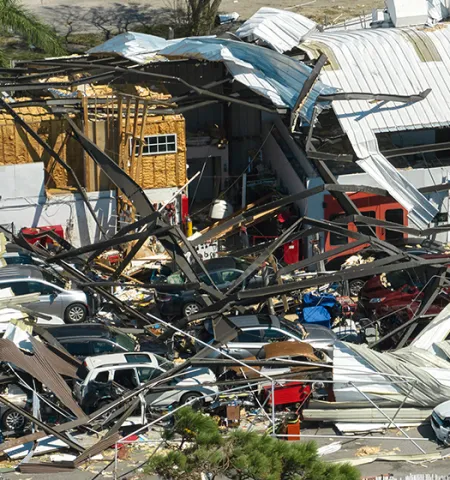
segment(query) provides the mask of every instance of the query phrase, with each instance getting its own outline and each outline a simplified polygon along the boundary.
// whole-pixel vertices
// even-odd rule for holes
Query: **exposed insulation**
[[[51,172],[48,187],[63,188],[76,186],[73,181],[59,164],[52,166],[54,162],[50,155],[44,152],[42,147],[25,132],[20,126],[16,126],[11,116],[5,113],[0,113],[0,165],[20,164],[38,162],[44,162],[47,172]],[[82,148],[72,137],[65,142],[67,126],[65,121],[56,118],[44,109],[37,107],[28,107],[26,108],[18,108],[17,112],[30,126],[43,139],[71,166],[79,178],[83,178]]]
[[[153,116],[151,110],[158,107],[154,99],[168,100],[171,96],[165,92],[155,92],[144,86],[134,85],[123,86],[119,85],[83,85],[78,95],[86,95],[90,99],[103,97],[112,101],[104,103],[91,102],[87,116],[89,125],[87,131],[90,138],[125,169],[144,189],[155,188],[178,187],[186,184],[186,146],[185,121],[182,115]],[[19,127],[15,125],[12,117],[5,113],[0,113],[0,165],[44,162],[49,180],[46,187],[62,189],[76,186],[63,167],[62,167]],[[67,127],[66,122],[40,107],[17,107],[17,112],[39,136],[47,142],[75,172],[82,183],[86,181],[83,149],[73,137],[66,138]],[[169,154],[143,155],[130,158],[130,142],[133,137],[138,141],[142,135],[177,134],[177,152]],[[94,178],[94,184],[85,186],[89,190],[103,190],[111,188],[110,180],[86,157],[86,164]],[[118,91],[137,96],[123,101],[123,105],[130,105],[130,111],[125,107],[122,112],[121,127],[118,115],[119,101],[116,95]],[[56,82],[68,82],[68,77],[59,77],[48,80]],[[138,118],[135,122],[135,110],[137,106]]]
[[[120,148],[121,155],[125,162],[141,162],[142,168],[133,170],[137,172],[135,180],[145,189],[156,188],[174,187],[181,186],[186,183],[186,152],[185,121],[183,115],[153,116],[147,115],[144,130],[144,136],[150,135],[173,134],[177,134],[177,153],[162,155],[142,155],[141,160],[136,157],[132,159],[130,155],[130,140],[132,137],[132,130],[129,126],[127,134],[123,136]],[[142,119],[139,119],[137,132],[141,132]],[[125,130],[125,119],[122,126]]]

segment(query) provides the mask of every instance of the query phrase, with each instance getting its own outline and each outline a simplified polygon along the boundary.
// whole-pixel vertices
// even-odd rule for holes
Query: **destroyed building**
[[[0,351],[5,387],[0,399],[9,420],[20,417],[22,423],[0,448],[11,459],[26,458],[17,468],[27,473],[70,471],[113,446],[116,472],[119,448],[128,443],[165,441],[153,428],[189,404],[214,417],[224,430],[239,427],[298,441],[321,433],[303,433],[312,422],[333,423],[336,435],[398,430],[395,440],[409,442],[422,454],[426,452],[404,427],[431,425],[439,442],[449,443],[449,334],[448,164],[446,133],[450,117],[446,92],[448,27],[434,5],[407,18],[400,2],[390,2],[386,11],[374,12],[372,21],[323,27],[295,13],[265,7],[233,33],[219,37],[161,38],[128,31],[81,55],[25,62],[2,73],[3,167],[13,178],[5,189],[17,199],[33,190],[71,213],[62,236],[57,229],[20,229],[42,226],[46,203],[29,206],[34,218],[2,220],[0,281],[3,336]],[[66,449],[74,455],[47,463],[29,459],[48,449]],[[28,401],[15,406],[8,386],[19,387]],[[80,204],[72,208],[63,195],[72,195]],[[105,208],[94,202],[106,192]],[[38,429],[29,433],[24,418]],[[51,314],[60,305],[59,323]],[[68,292],[84,294],[72,302]],[[65,77],[53,77],[55,68]]]
[[[76,245],[83,245],[100,238],[102,233],[94,222],[82,221],[85,206],[82,198],[76,192],[76,182],[68,169],[73,170],[94,209],[102,212],[101,225],[104,231],[113,233],[117,226],[117,216],[128,216],[130,208],[117,193],[115,187],[107,177],[83,152],[78,142],[70,135],[67,122],[58,115],[40,106],[30,98],[19,98],[18,103],[31,106],[18,107],[17,112],[43,140],[52,146],[68,167],[63,166],[44,151],[42,146],[27,135],[8,113],[3,113],[0,122],[0,132],[2,143],[2,173],[7,179],[3,193],[0,223],[16,232],[22,228],[61,225],[68,239]],[[84,84],[75,74],[74,86],[66,88],[70,82],[68,76],[49,80],[61,87],[50,91],[55,98],[68,97],[71,105],[70,118],[82,127],[87,136],[112,157],[117,164],[139,183],[154,203],[159,204],[169,200],[177,189],[186,183],[186,154],[185,121],[181,114],[154,114],[160,100],[164,104],[170,101],[170,94],[155,92],[146,87],[122,85],[113,86]],[[178,222],[181,214],[181,203],[177,203]],[[36,217],[35,204],[39,204],[39,212]]]

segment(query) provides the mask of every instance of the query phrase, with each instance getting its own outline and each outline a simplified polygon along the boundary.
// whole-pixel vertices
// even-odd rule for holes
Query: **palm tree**
[[[41,22],[35,15],[30,12],[17,0],[0,0],[0,31],[7,32],[23,37],[27,42],[49,54],[54,55],[63,55],[65,51],[60,42],[56,34],[51,27]],[[5,59],[0,56],[0,63],[4,63]]]

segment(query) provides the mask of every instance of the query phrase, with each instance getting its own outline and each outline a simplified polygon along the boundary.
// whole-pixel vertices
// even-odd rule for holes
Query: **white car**
[[[164,358],[148,352],[127,352],[86,358],[78,373],[85,380],[76,383],[74,390],[75,396],[86,412],[94,411],[113,399],[107,395],[107,389],[99,390],[99,386],[109,384],[117,385],[118,392],[122,389],[131,390],[141,385],[173,368],[173,364]],[[219,391],[218,387],[214,385],[216,378],[212,371],[207,368],[195,368],[191,367],[180,373],[167,384],[168,390],[150,393],[145,396],[145,403],[150,406],[157,407],[165,407],[175,403],[184,404],[196,398],[211,402]],[[97,389],[98,394],[92,394],[92,388]]]
[[[17,320],[28,316],[24,314],[19,310],[12,308],[5,308],[0,310],[0,336],[6,331],[8,326],[12,320]],[[44,318],[36,314],[35,318],[36,324],[41,325],[64,325],[64,321],[60,318],[53,315],[49,315],[50,319]]]
[[[450,445],[450,400],[445,402],[444,402],[434,408],[431,417],[431,424],[434,431],[438,440],[447,446]]]

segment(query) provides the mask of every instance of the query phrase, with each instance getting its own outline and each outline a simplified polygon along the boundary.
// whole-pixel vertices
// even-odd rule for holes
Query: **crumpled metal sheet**
[[[158,53],[169,58],[183,58],[200,59],[215,62],[223,62],[230,73],[235,79],[252,90],[268,99],[277,107],[293,109],[304,84],[310,76],[312,69],[299,61],[266,48],[237,41],[219,38],[188,38],[163,49]],[[304,122],[309,123],[318,95],[329,94],[336,92],[335,87],[329,87],[320,81],[316,81],[303,102],[300,111],[300,116]]]
[[[447,53],[450,48],[450,28],[445,23],[433,28],[385,28],[344,31],[326,31],[308,36],[300,47],[315,58],[325,52],[330,63],[321,71],[320,79],[325,83],[345,92],[400,95],[408,96],[432,89],[428,96],[421,101],[407,103],[381,102],[366,100],[345,100],[332,102],[332,107],[343,130],[348,136],[356,155],[361,160],[358,164],[408,210],[410,220],[423,229],[437,213],[436,208],[394,169],[380,153],[376,136],[379,133],[444,127],[450,125],[449,85],[450,81],[450,58]]]
[[[375,152],[365,158],[360,159],[356,163],[377,182],[377,184],[386,189],[392,197],[408,211],[408,220],[420,228],[426,228],[438,212],[438,209],[428,201],[424,195],[411,183],[381,154],[377,148]]]
[[[317,30],[317,23],[310,19],[294,12],[267,7],[262,7],[237,30],[236,34],[239,38],[244,39],[249,42],[261,42],[275,50],[281,53],[291,50],[295,47],[309,34]]]
[[[4,361],[12,364],[20,368],[42,383],[51,390],[64,405],[78,417],[84,417],[84,413],[77,403],[73,399],[71,390],[57,371],[61,362],[65,362],[61,359],[55,362],[56,355],[49,351],[43,344],[36,350],[34,355],[25,355],[18,347],[8,340],[0,339],[0,361]]]
[[[403,348],[394,352],[377,352],[370,349],[366,346],[343,343],[360,363],[361,369],[355,368],[348,370],[334,359],[334,379],[345,376],[346,384],[352,382],[361,390],[367,394],[375,395],[379,399],[391,400],[400,398],[394,394],[395,390],[399,394],[408,396],[407,404],[412,404],[425,407],[434,407],[450,398],[450,363],[430,352],[412,347]],[[355,390],[353,398],[364,400],[361,394]],[[335,383],[335,393],[340,389]],[[387,383],[383,387],[380,379]],[[373,376],[374,372],[379,372],[378,376]],[[364,372],[365,378],[361,377]]]
[[[160,37],[146,34],[131,32],[127,32],[118,35],[97,46],[90,49],[87,53],[92,54],[106,54],[115,53],[121,55],[126,58],[140,64],[144,64],[154,60],[157,51],[168,46],[172,42]]]

